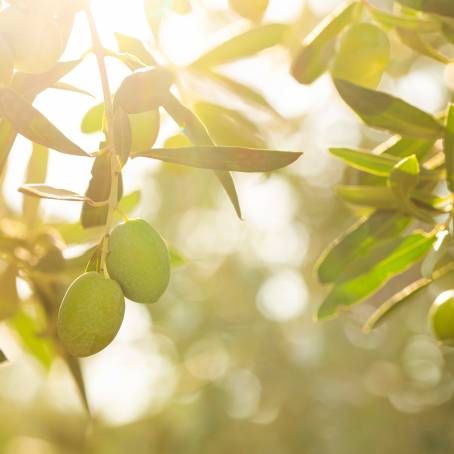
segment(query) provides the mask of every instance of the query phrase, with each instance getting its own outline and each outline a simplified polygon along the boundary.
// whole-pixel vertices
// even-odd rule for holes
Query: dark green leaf
[[[368,218],[362,220],[356,224],[344,235],[336,240],[330,245],[321,258],[317,266],[317,271],[320,282],[325,283],[335,282],[345,270],[352,262],[360,257],[368,257],[373,249],[379,244],[385,241],[398,237],[408,226],[410,222],[409,218],[396,213],[385,211],[377,211]]]
[[[92,206],[104,206],[107,202],[107,198],[102,201],[95,201],[89,197],[65,189],[55,188],[47,185],[39,184],[25,184],[19,188],[19,191],[29,196],[37,197],[43,199],[47,199],[65,201],[85,202]]]
[[[377,263],[372,263],[369,269],[350,280],[344,281],[334,287],[322,304],[318,312],[318,319],[324,319],[332,317],[336,315],[339,309],[351,306],[362,301],[374,293],[386,283],[391,278],[403,272],[416,263],[428,252],[434,241],[434,234],[415,233],[400,240],[392,252],[385,258]]]
[[[390,188],[379,186],[346,186],[341,185],[336,188],[337,194],[346,202],[356,205],[387,210],[393,210],[398,209],[399,205],[398,202]]]
[[[8,361],[8,359],[5,354],[1,349],[0,352],[0,364],[2,364]]]
[[[0,275],[0,321],[4,321],[14,315],[19,308],[19,297],[17,291],[16,279],[18,274],[18,270],[15,264],[7,264]]]
[[[107,201],[110,196],[112,178],[111,171],[111,159],[109,154],[105,154],[96,158],[93,164],[92,171],[92,175],[85,197],[97,202]],[[108,213],[108,205],[95,207],[86,201],[83,205],[81,213],[81,225],[85,228],[95,227],[105,225]],[[118,200],[121,199],[123,190],[122,179],[120,175],[118,195]]]
[[[438,14],[450,17],[454,17],[454,3],[450,0],[398,0],[402,5],[425,12]]]
[[[254,55],[266,49],[282,43],[290,27],[284,24],[266,24],[247,31],[226,41],[214,49],[208,52],[190,65],[199,68],[217,66]]]
[[[444,127],[432,116],[400,99],[385,93],[368,89],[351,83],[347,81],[336,79],[335,82],[336,88],[343,99],[363,120],[368,125],[376,128],[385,129],[404,136],[423,139],[435,139],[441,137],[444,132]]]
[[[176,123],[182,128],[182,132],[187,136],[193,145],[200,146],[205,146],[212,147],[214,143],[204,125],[194,113],[183,105],[178,99],[171,95],[165,99],[164,107]],[[238,216],[241,220],[241,209],[233,178],[229,172],[221,171],[217,170],[215,173],[231,201]]]
[[[343,148],[329,148],[330,153],[346,162],[350,166],[357,169],[374,175],[387,177],[398,162],[399,162],[399,158],[386,154],[376,155],[368,152]]]
[[[309,84],[313,82],[326,71],[334,55],[335,49],[336,41],[341,31],[355,19],[360,14],[361,8],[360,2],[354,2],[348,1],[321,22],[318,27],[309,34],[305,39],[302,46],[293,63],[291,72],[294,78],[299,82],[303,84]]]
[[[134,157],[146,157],[188,166],[206,169],[246,172],[268,172],[288,166],[298,159],[302,153],[296,152],[274,151],[262,149],[252,149],[237,147],[200,146],[198,147],[174,148],[153,149],[143,153],[134,154]]]
[[[87,156],[87,153],[71,141],[62,133],[43,115],[32,106],[28,101],[13,90],[8,88],[2,88],[0,91],[0,114],[11,123],[18,132],[30,140],[44,146],[67,154],[83,156]]]
[[[447,121],[447,126],[445,135],[444,140],[443,147],[445,158],[445,165],[447,176],[446,176],[448,187],[451,192],[454,192],[454,104],[450,104],[448,112]]]
[[[391,297],[380,306],[369,319],[364,326],[363,329],[367,334],[379,325],[383,323],[402,303],[409,302],[411,298],[437,280],[454,271],[454,261],[434,271],[431,278],[424,277],[412,283]]]

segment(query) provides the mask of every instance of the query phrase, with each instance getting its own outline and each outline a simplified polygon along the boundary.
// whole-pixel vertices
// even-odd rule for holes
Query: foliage
[[[452,60],[433,47],[433,33],[437,34],[438,46],[449,42],[450,38],[446,31],[451,26],[454,15],[454,5],[451,1],[396,1],[393,12],[379,9],[370,2],[347,2],[306,39],[296,57],[292,70],[294,77],[302,83],[312,82],[329,68],[339,95],[367,126],[388,131],[393,137],[370,151],[341,148],[331,148],[330,153],[358,171],[358,184],[338,187],[338,194],[347,204],[361,208],[362,220],[330,246],[318,264],[317,270],[320,281],[333,287],[318,311],[318,319],[334,317],[340,310],[363,301],[377,292],[392,279],[418,264],[421,268],[420,278],[401,290],[381,307],[366,325],[368,331],[399,304],[405,301],[423,287],[452,270],[452,196],[454,107],[449,105],[435,117],[400,99],[377,89],[380,79],[390,65],[390,46],[387,36],[393,32],[401,43],[417,53],[447,64]],[[311,66],[319,69],[308,73]]]

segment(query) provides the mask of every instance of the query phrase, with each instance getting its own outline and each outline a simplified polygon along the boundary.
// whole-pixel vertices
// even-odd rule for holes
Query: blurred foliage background
[[[224,66],[221,71],[259,90],[274,109],[269,110],[241,102],[191,74],[184,78],[188,102],[217,104],[241,113],[257,125],[254,138],[246,131],[244,139],[276,149],[305,151],[305,156],[288,169],[268,175],[236,175],[245,221],[239,221],[211,172],[134,160],[125,171],[125,194],[140,188],[143,197],[134,215],[146,217],[181,253],[187,262],[174,270],[169,290],[159,304],[149,307],[128,303],[125,322],[115,342],[101,353],[81,362],[95,419],[90,421],[84,412],[73,381],[63,363],[56,359],[47,369],[32,356],[5,323],[0,326],[0,344],[10,361],[0,367],[0,452],[7,454],[103,453],[258,453],[262,454],[325,453],[448,453],[454,450],[453,420],[454,366],[452,349],[437,345],[426,327],[426,312],[435,295],[452,284],[440,280],[378,330],[366,336],[360,328],[384,294],[335,321],[315,324],[312,318],[326,291],[317,282],[312,268],[325,246],[356,220],[355,215],[335,198],[334,185],[355,178],[325,152],[328,146],[370,147],[385,139],[387,135],[360,125],[349,109],[339,99],[327,74],[310,86],[301,86],[289,76],[291,42],[288,47],[274,47],[250,58]],[[159,50],[176,67],[182,67],[211,47],[253,25],[219,0],[195,0],[192,12],[184,16],[169,12],[162,20],[158,39],[151,34],[140,0],[96,0],[92,5],[107,47],[115,48],[114,31],[136,36]],[[380,86],[433,114],[446,104],[454,87],[452,67],[416,55],[395,41],[393,51],[397,55]],[[263,21],[294,25],[294,42],[299,42],[321,19],[338,5],[338,0],[271,0]],[[64,131],[88,147],[95,148],[100,136],[82,135],[77,128],[85,112],[95,103],[56,89],[40,95],[35,104]],[[91,172],[85,159],[51,154],[47,182],[84,192]],[[23,200],[16,190],[23,181],[31,146],[18,139],[12,154],[4,184],[4,197],[12,210],[19,210]],[[94,59],[90,57],[64,80],[100,95]],[[77,206],[46,201],[42,207],[46,222],[70,222],[79,219]],[[77,19],[66,57],[78,55],[90,46],[85,21]],[[114,59],[108,63],[116,87],[128,71]],[[163,118],[160,143],[179,130],[168,118]],[[20,296],[27,298],[28,288],[19,281]],[[223,129],[224,141],[236,140]],[[207,122],[214,115],[205,104]],[[392,2],[376,1],[377,6],[386,7]],[[452,46],[443,52],[454,55]]]

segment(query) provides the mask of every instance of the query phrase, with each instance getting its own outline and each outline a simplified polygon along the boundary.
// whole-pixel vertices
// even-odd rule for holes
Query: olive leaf
[[[259,26],[234,37],[229,40],[224,42],[213,50],[209,51],[191,64],[192,67],[203,68],[207,68],[224,64],[254,55],[266,49],[282,43],[289,30],[289,25],[273,23]]]
[[[25,137],[34,142],[49,148],[68,154],[82,156],[89,156],[86,152],[70,140],[43,115],[30,104],[26,99],[10,88],[0,88],[0,115],[11,123],[16,130]]]
[[[303,153],[297,152],[274,151],[262,149],[256,149],[239,147],[195,146],[194,147],[153,149],[145,152],[134,154],[133,157],[146,157],[179,164],[205,169],[245,172],[268,172],[282,168],[289,165],[297,160]]]
[[[439,138],[444,134],[445,128],[433,117],[429,114],[400,99],[383,92],[372,90],[352,83],[344,80],[335,79],[335,84],[338,91],[343,100],[357,113],[364,122],[370,126],[381,129],[386,129],[393,132],[407,137],[433,140]]]
[[[353,1],[348,1],[344,3],[330,15],[325,18],[304,40],[302,47],[294,59],[291,70],[293,77],[299,82],[303,84],[310,84],[320,77],[328,68],[333,57],[337,39],[342,30],[354,20],[360,13],[362,6],[361,2]]]
[[[425,254],[429,251],[435,239],[434,234],[428,234],[416,232],[404,238],[397,240],[387,256],[375,263],[369,263],[368,266],[363,267],[363,272],[355,276],[351,279],[345,280],[334,286],[320,307],[317,316],[319,320],[329,318],[335,316],[341,308],[345,308],[362,301],[382,287],[388,280],[397,275],[402,273],[410,267],[422,259]]]
[[[454,17],[454,3],[450,0],[398,0],[398,2],[405,6],[422,11],[430,13],[433,13],[450,17]]]
[[[87,196],[75,193],[75,192],[64,189],[56,188],[42,184],[25,184],[19,188],[19,191],[26,195],[36,197],[43,199],[47,199],[65,201],[85,202],[92,207],[102,207],[107,204],[107,200],[101,201],[96,201]]]

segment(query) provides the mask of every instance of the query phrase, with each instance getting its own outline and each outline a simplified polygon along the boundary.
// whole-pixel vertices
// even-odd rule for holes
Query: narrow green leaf
[[[381,28],[369,23],[358,23],[350,26],[341,36],[338,46],[338,50],[331,69],[332,76],[337,79],[343,79],[365,87],[374,88],[378,86],[382,76],[390,61],[390,43],[387,35]]]
[[[343,29],[359,16],[362,7],[360,2],[352,1],[347,1],[331,14],[324,19],[305,39],[302,46],[293,63],[291,71],[294,78],[299,82],[303,84],[311,84],[326,71],[334,55],[337,38]]]
[[[79,359],[66,354],[64,354],[63,358],[73,378],[79,392],[80,397],[83,405],[88,414],[90,414],[90,409],[86,389],[85,383],[84,381]]]
[[[119,33],[115,33],[115,37],[117,41],[119,50],[121,52],[130,54],[136,56],[140,60],[147,66],[155,66],[156,62],[141,40],[140,39],[123,34]]]
[[[401,42],[419,54],[424,55],[435,60],[444,64],[449,64],[452,60],[438,51],[438,50],[427,43],[420,33],[411,30],[407,30],[402,28],[397,28],[396,30],[400,38]]]
[[[8,359],[5,354],[1,349],[0,352],[0,364],[2,364],[8,361]]]
[[[386,154],[376,155],[368,152],[343,148],[329,148],[330,153],[339,158],[353,168],[369,173],[373,175],[387,177],[391,172],[395,165],[399,162],[399,158]]]
[[[7,264],[0,275],[0,322],[8,319],[18,311],[20,302],[17,290],[16,277],[17,279],[18,271],[16,264],[10,263],[12,264]]]
[[[411,194],[416,187],[419,181],[419,176],[420,170],[419,163],[415,155],[404,158],[395,165],[389,177],[389,185],[396,196],[402,201],[408,200]]]
[[[366,6],[373,19],[382,25],[393,28],[398,28],[426,33],[427,32],[435,32],[440,30],[440,25],[437,21],[433,20],[429,17],[425,17],[406,15],[396,15],[380,9],[369,2],[366,2]]]
[[[394,136],[394,137],[375,148],[373,152],[375,154],[384,154],[402,158],[414,155],[418,158],[419,161],[424,160],[431,151],[436,140],[426,140],[420,139],[402,138],[398,136]]]
[[[51,88],[66,91],[72,92],[85,95],[94,98],[95,96],[86,90],[80,88],[70,84],[61,82],[57,82],[50,87]]]
[[[285,24],[265,24],[249,30],[226,41],[214,49],[208,52],[191,64],[191,66],[200,68],[203,67],[207,68],[224,64],[254,55],[266,49],[277,45],[283,43],[286,35],[289,30],[289,26]]]
[[[120,105],[116,105],[114,109],[113,123],[114,127],[114,143],[116,152],[122,164],[124,165],[128,159],[129,155],[131,151],[132,143],[131,126],[128,115],[123,109]]]
[[[45,183],[47,172],[49,153],[47,148],[33,143],[32,153],[28,164],[25,182],[27,184],[40,184]],[[25,222],[30,226],[34,225],[37,221],[39,217],[39,213],[40,199],[29,197],[24,197],[23,202],[23,209],[22,209]]]
[[[453,238],[447,230],[441,230],[436,235],[436,240],[432,246],[432,248],[427,255],[421,265],[421,275],[425,278],[431,278],[433,274],[435,269],[444,257],[448,254],[449,250],[453,243]]]
[[[146,157],[188,166],[206,169],[245,172],[268,172],[288,166],[299,158],[303,154],[298,152],[273,151],[262,149],[252,149],[237,147],[200,146],[198,147],[174,148],[153,149],[146,152],[134,154],[134,157]]]
[[[46,369],[50,369],[50,368],[55,357],[55,350],[52,342],[43,336],[40,331],[40,328],[36,320],[26,313],[25,311],[21,310],[7,322],[16,332],[25,349],[33,355]]]
[[[387,210],[393,210],[398,209],[399,205],[398,202],[390,188],[379,186],[355,186],[341,185],[336,188],[337,194],[346,202],[356,205]]]
[[[47,199],[65,201],[85,202],[91,206],[96,207],[103,206],[107,204],[107,200],[101,201],[95,201],[88,197],[65,189],[55,188],[47,185],[41,184],[25,184],[19,188],[19,191],[29,196],[37,197],[43,199]]]
[[[411,298],[427,287],[435,281],[454,271],[454,261],[434,271],[434,272],[430,278],[424,277],[412,283],[394,295],[382,304],[366,322],[363,328],[364,332],[368,333],[380,325],[389,318],[402,303],[409,302]]]
[[[454,192],[454,104],[450,104],[447,117],[447,125],[443,143],[443,148],[445,159],[445,167],[447,175],[446,179],[447,181],[448,187],[451,192]]]
[[[361,117],[364,122],[370,126],[381,129],[386,129],[395,133],[408,137],[433,140],[442,136],[444,132],[444,127],[432,116],[400,99],[385,93],[365,88],[344,80],[335,79],[335,84],[338,91],[345,102]]]
[[[450,0],[398,0],[398,2],[405,6],[422,11],[430,13],[433,13],[450,17],[454,17],[454,3]]]
[[[360,275],[350,280],[344,281],[334,287],[322,304],[318,312],[318,319],[321,320],[335,316],[341,308],[345,308],[362,301],[374,293],[379,289],[390,279],[395,276],[400,274],[419,261],[428,252],[434,241],[434,234],[415,233],[405,238],[401,239],[391,254],[379,262],[372,264],[370,268]]]
[[[0,114],[12,124],[17,131],[25,137],[34,142],[49,148],[68,154],[82,156],[88,156],[88,154],[78,146],[71,141],[62,133],[43,115],[32,106],[28,101],[13,90],[8,88],[0,88]]]
[[[360,257],[368,257],[371,253],[372,249],[382,242],[398,237],[410,224],[410,219],[400,214],[387,211],[377,211],[368,218],[362,220],[357,223],[345,234],[336,240],[329,246],[320,259],[316,267],[319,280],[323,283],[328,283],[336,281],[349,265],[356,259]]]
[[[183,105],[178,99],[171,95],[165,99],[164,107],[172,118],[181,128],[183,133],[186,135],[193,145],[200,146],[214,146],[214,143],[204,125],[194,113]],[[241,219],[241,209],[234,181],[232,175],[228,172],[218,170],[214,172],[221,183],[231,202],[239,218]]]
[[[99,203],[97,207],[87,201],[85,201],[82,207],[80,222],[84,229],[105,225],[107,218],[108,206],[102,203],[108,200],[110,195],[112,178],[111,171],[111,160],[109,154],[104,154],[95,158],[91,173],[91,178],[86,193],[84,197]],[[123,191],[122,179],[120,175],[118,197],[118,201],[122,198]]]

